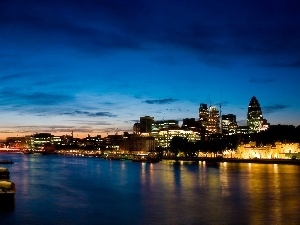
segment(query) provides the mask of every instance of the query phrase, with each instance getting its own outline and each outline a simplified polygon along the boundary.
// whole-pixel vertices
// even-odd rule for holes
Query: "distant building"
[[[226,115],[222,115],[222,122],[221,120],[222,126],[222,134],[227,135],[231,135],[236,134],[238,125],[237,124],[236,119],[236,115],[232,114],[228,114]]]
[[[244,134],[248,134],[249,132],[249,127],[247,126],[238,126],[236,130],[236,134],[242,134],[240,135]]]
[[[141,124],[139,123],[135,123],[133,127],[133,133],[136,134],[140,134],[141,132]]]
[[[248,108],[247,119],[247,125],[249,128],[249,132],[251,133],[260,132],[262,127],[263,121],[263,117],[260,105],[256,97],[254,96],[253,96],[250,101]]]
[[[103,138],[103,143],[104,147],[103,150],[105,151],[118,152],[119,150],[120,143],[123,141],[123,135],[120,135],[117,134],[113,135],[107,135],[107,137]]]
[[[177,129],[175,130],[163,130],[159,131],[156,137],[156,146],[159,147],[168,148],[173,137],[177,136],[180,137],[185,138],[190,142],[195,142],[201,140],[201,138],[199,132],[191,131],[193,130],[187,130]]]
[[[152,130],[152,126],[154,119],[154,117],[146,116],[142,117],[140,117],[140,133],[150,133]]]
[[[199,121],[201,122],[202,126],[206,128],[207,126],[208,121],[209,117],[209,113],[208,109],[207,104],[202,103],[200,104],[199,113]]]
[[[186,118],[182,120],[184,121],[183,122],[181,128],[181,129],[186,130],[191,130],[201,132],[201,127],[202,129],[201,123],[200,121],[195,119],[196,118]]]
[[[210,106],[209,109],[209,113],[208,122],[206,128],[209,134],[215,134],[220,133],[220,116],[219,111],[216,107],[212,106]]]
[[[154,121],[152,125],[152,131],[151,133],[152,135],[160,131],[161,130],[173,129],[177,129],[181,128],[179,126],[179,121],[175,120],[162,120],[158,121]]]
[[[200,104],[199,113],[199,120],[202,126],[205,128],[208,135],[219,133],[220,133],[220,113],[218,109],[214,106],[207,107],[207,104],[202,103]]]
[[[37,150],[43,149],[45,145],[53,144],[53,137],[55,136],[50,133],[37,133],[35,134],[30,136],[29,138],[30,144],[30,148]]]
[[[127,135],[125,138],[125,135],[123,139],[120,143],[120,145],[119,152],[123,154],[146,154],[151,151],[155,151],[155,146],[156,148],[155,142],[155,138],[153,137],[148,136],[146,137],[138,135],[133,134],[131,135]]]
[[[239,145],[236,152],[236,157],[241,158],[249,159],[247,158],[270,159],[278,158],[283,159],[290,159],[293,157],[299,158],[300,156],[300,152],[299,143],[286,143],[276,142],[274,146],[270,145],[262,146],[258,146],[255,144],[257,143],[252,141],[247,144],[243,144]]]
[[[26,148],[29,146],[27,145],[26,144],[26,138],[24,137],[7,137],[5,143],[5,145],[3,146],[10,148]]]
[[[266,119],[263,119],[260,131],[264,131],[269,129],[270,125],[270,123],[268,123]]]

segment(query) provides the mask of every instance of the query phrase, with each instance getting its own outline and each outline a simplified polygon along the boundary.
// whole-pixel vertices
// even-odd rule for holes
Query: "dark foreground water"
[[[0,210],[0,224],[125,224],[208,224],[300,224],[300,166],[290,165],[275,165],[223,163],[210,165],[204,162],[175,164],[167,160],[156,164],[150,164],[127,161],[110,161],[98,158],[84,158],[52,155],[48,156],[37,155],[7,154],[0,154],[0,159],[11,159],[16,163],[12,165],[0,165],[9,168],[11,175],[11,180],[16,184],[15,207],[8,210]]]

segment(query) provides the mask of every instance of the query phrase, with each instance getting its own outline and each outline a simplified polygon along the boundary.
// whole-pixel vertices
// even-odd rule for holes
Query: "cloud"
[[[262,110],[264,114],[269,114],[274,113],[279,111],[283,111],[285,109],[290,107],[286,105],[276,104],[274,105],[263,107],[263,110]]]
[[[12,88],[2,88],[4,89],[0,90],[0,95],[1,101],[0,105],[7,106],[11,106],[19,108],[19,107],[32,105],[35,106],[41,106],[58,105],[73,100],[73,97],[69,95],[61,94],[57,94],[41,92],[26,93],[22,93],[17,91]]]
[[[36,2],[33,8],[30,4],[24,4],[20,3],[16,7],[12,7],[8,3],[6,8],[0,9],[0,24],[7,34],[11,36],[12,41],[15,45],[18,44],[23,47],[27,42],[29,48],[34,43],[35,47],[30,49],[42,49],[45,44],[48,48],[51,46],[58,46],[63,44],[64,48],[71,47],[90,53],[104,53],[109,50],[122,49],[139,49],[140,45],[133,36],[122,31],[123,23],[122,19],[117,20],[116,16],[109,14],[114,12],[105,12],[105,4],[100,4],[89,2],[89,5],[84,2],[68,2],[56,3],[52,1],[45,1],[41,3]],[[30,37],[22,34],[31,33]]]
[[[14,74],[10,74],[2,76],[0,76],[1,82],[3,82],[16,79],[21,78],[27,77],[26,76],[26,74],[20,73],[16,73]]]
[[[152,100],[147,100],[142,102],[142,103],[153,104],[170,104],[170,103],[178,101],[176,99],[168,98],[168,99]]]
[[[248,81],[251,83],[263,83],[261,84],[271,83],[275,81],[275,79],[273,78],[252,78]]]
[[[88,125],[84,126],[85,125],[79,126],[68,126],[56,125],[52,125],[46,126],[48,125],[38,126],[28,126],[24,125],[26,126],[15,126],[11,127],[7,126],[1,128],[1,133],[12,134],[16,133],[30,135],[30,134],[41,133],[62,133],[71,134],[72,131],[74,131],[74,134],[79,133],[91,133],[98,132],[98,130]]]
[[[88,117],[110,117],[114,118],[118,116],[109,112],[95,112],[81,111],[77,110],[75,111],[70,113],[66,112],[68,113],[61,113],[61,115],[84,115]]]
[[[70,46],[88,53],[103,53],[107,51],[115,51],[119,49],[131,49],[138,50],[166,46],[178,49],[179,48],[193,52],[200,56],[202,61],[219,65],[225,65],[232,60],[227,57],[246,56],[258,56],[271,61],[273,57],[289,55],[294,59],[299,58],[300,46],[299,42],[300,36],[298,29],[300,23],[297,3],[285,4],[281,2],[268,1],[263,3],[258,1],[251,5],[246,2],[229,1],[225,4],[220,0],[215,0],[213,5],[211,2],[196,1],[188,2],[179,0],[174,5],[172,1],[143,1],[133,0],[129,4],[119,0],[105,1],[65,1],[59,2],[46,0],[40,3],[35,1],[34,7],[30,2],[13,4],[8,1],[1,2],[0,13],[0,24],[5,34],[10,35],[14,43],[34,43],[36,47],[40,44]],[[172,59],[167,59],[165,63],[177,63]],[[20,35],[10,33],[11,29]],[[223,7],[214,7],[220,5]]]

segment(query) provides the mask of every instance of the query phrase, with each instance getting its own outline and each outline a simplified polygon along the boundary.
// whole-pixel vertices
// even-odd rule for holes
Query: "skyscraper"
[[[220,115],[219,111],[216,107],[212,106],[210,106],[209,109],[209,113],[208,122],[206,128],[207,131],[211,134],[221,133],[220,132]]]
[[[140,117],[140,132],[143,133],[150,133],[152,130],[152,126],[154,119],[154,117],[146,116],[142,117]]]
[[[202,103],[200,104],[199,113],[199,120],[204,128],[205,127],[206,127],[208,122],[209,114],[209,113],[208,109],[207,104]]]
[[[263,118],[261,108],[259,103],[255,96],[253,96],[250,101],[248,108],[247,119],[247,126],[249,127],[249,131],[250,133],[259,132],[261,129],[263,121]]]
[[[207,107],[207,104],[202,103],[200,104],[199,113],[199,120],[202,126],[205,128],[206,132],[208,135],[213,134],[220,133],[220,114],[219,110],[215,107],[213,106]]]

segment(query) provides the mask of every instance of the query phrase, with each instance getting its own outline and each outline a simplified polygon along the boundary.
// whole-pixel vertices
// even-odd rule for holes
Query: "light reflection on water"
[[[22,155],[13,154],[11,156],[15,164],[7,166],[11,172],[11,180],[16,183],[17,192],[15,198],[15,208],[5,212],[0,212],[1,222],[9,224],[167,224],[298,224],[300,205],[300,167],[291,165],[238,164],[230,163],[213,164],[202,162],[179,162],[163,161],[156,164],[141,163],[126,161],[113,161],[96,158],[80,158],[59,156]]]

